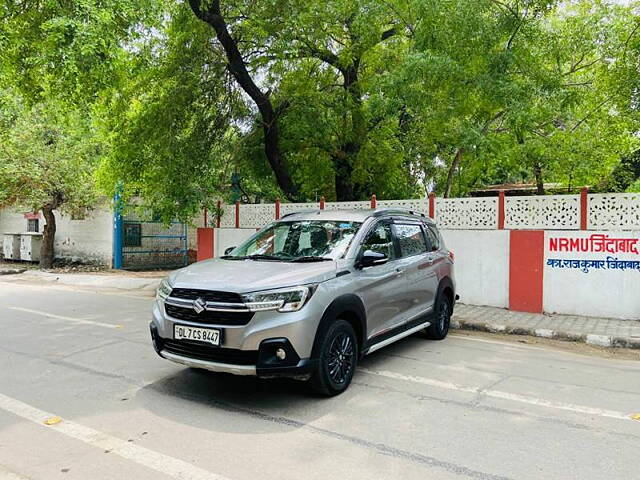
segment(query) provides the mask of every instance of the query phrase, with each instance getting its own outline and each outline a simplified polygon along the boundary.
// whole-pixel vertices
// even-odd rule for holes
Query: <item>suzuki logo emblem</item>
[[[206,306],[206,302],[201,298],[197,298],[193,303],[193,308],[195,312],[199,314],[200,313],[205,310]]]

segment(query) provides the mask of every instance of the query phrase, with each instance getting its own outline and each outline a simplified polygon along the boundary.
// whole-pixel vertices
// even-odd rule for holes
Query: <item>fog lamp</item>
[[[278,348],[275,353],[277,358],[280,360],[284,360],[286,357],[286,353],[284,349],[280,348]]]

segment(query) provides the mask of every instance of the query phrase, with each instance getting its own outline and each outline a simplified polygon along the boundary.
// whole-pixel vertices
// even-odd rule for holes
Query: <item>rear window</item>
[[[428,250],[433,251],[440,249],[440,240],[437,231],[434,226],[428,225],[424,225],[424,230],[429,244],[428,246]]]
[[[416,224],[396,224],[394,227],[395,234],[399,244],[401,256],[406,257],[421,254],[427,252],[427,247],[421,226]]]

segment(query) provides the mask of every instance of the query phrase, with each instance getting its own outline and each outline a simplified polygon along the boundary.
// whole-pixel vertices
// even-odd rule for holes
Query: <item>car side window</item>
[[[379,222],[373,229],[369,231],[365,239],[362,243],[360,251],[360,254],[367,250],[371,250],[380,253],[384,253],[390,260],[395,258],[395,251],[390,223]]]
[[[435,228],[429,225],[424,225],[424,230],[427,237],[428,243],[428,251],[436,251],[440,249],[440,241],[439,236]]]
[[[394,224],[395,235],[398,241],[402,258],[425,253],[427,251],[427,247],[424,235],[421,226],[417,224]]]

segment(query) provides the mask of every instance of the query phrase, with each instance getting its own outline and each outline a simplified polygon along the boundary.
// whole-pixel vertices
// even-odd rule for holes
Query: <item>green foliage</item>
[[[85,118],[78,111],[62,110],[58,104],[52,102],[26,106],[13,91],[0,90],[0,192],[0,206],[11,206],[37,211],[45,207],[72,211],[79,208],[92,207],[97,199],[92,176],[100,153],[100,147],[95,133]]]
[[[559,182],[571,189],[587,184],[601,189],[624,190],[635,181],[619,164],[638,144],[640,22],[632,6],[603,1],[501,0],[332,0],[324,3],[298,0],[222,0],[220,9],[251,76],[278,112],[279,142],[283,162],[303,200],[367,197],[374,192],[382,199],[423,195],[428,187],[455,196],[488,184],[508,182]],[[212,208],[218,198],[232,199],[231,175],[239,176],[242,199],[252,201],[282,197],[264,151],[263,121],[255,105],[229,73],[228,60],[212,28],[196,18],[187,3],[174,1],[89,0],[81,2],[46,2],[6,4],[0,8],[0,83],[22,93],[21,112],[51,111],[54,104],[74,118],[80,108],[99,129],[103,148],[97,183],[109,195],[118,181],[124,181],[126,195],[141,195],[164,220],[190,217],[203,206]],[[95,147],[95,136],[84,117],[86,135],[72,137]],[[77,124],[48,114],[39,119],[54,126]],[[90,164],[83,171],[93,171],[95,156],[84,156]],[[0,122],[12,115],[4,108]]]
[[[163,3],[155,0],[92,0],[70,1],[45,0],[36,2],[16,1],[1,2],[0,8],[0,77],[16,89],[30,102],[39,102],[55,96],[77,101],[93,101],[100,90],[112,86],[114,81],[118,81],[122,65],[136,49],[139,42],[152,32],[148,29],[157,19],[157,14],[162,11]]]
[[[230,123],[230,110],[233,106],[234,95],[220,79],[224,74],[224,66],[210,48],[210,32],[184,8],[176,8],[162,36],[151,37],[141,50],[136,63],[131,66],[132,79],[117,86],[97,109],[98,116],[103,119],[102,130],[109,139],[110,147],[99,172],[99,183],[105,191],[111,192],[119,179],[125,180],[125,196],[140,195],[165,222],[175,218],[190,218],[203,206],[207,206],[218,191],[230,159],[232,147],[237,141],[237,133]],[[145,64],[145,68],[138,68],[139,63]]]

